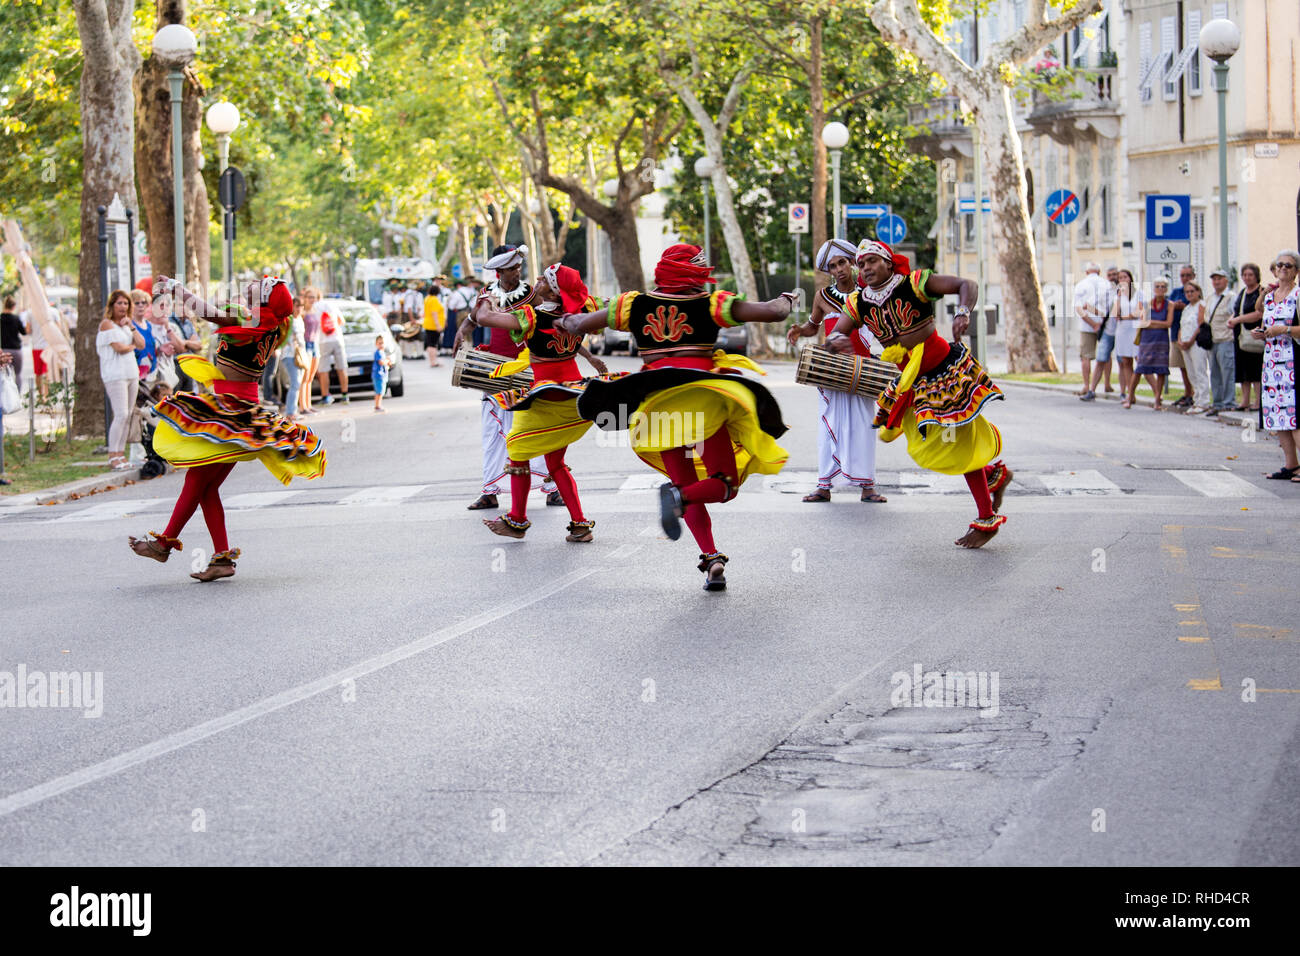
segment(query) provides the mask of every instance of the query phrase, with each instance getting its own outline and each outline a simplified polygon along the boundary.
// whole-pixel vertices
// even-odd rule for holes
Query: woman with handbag
[[[1259,302],[1262,293],[1260,268],[1257,264],[1249,262],[1241,265],[1240,274],[1245,287],[1239,294],[1233,306],[1233,315],[1228,321],[1234,336],[1235,381],[1242,386],[1242,403],[1235,408],[1240,411],[1260,409],[1262,367],[1264,342],[1249,335],[1252,330],[1259,328],[1262,315]]]
[[[1138,353],[1137,340],[1139,333],[1137,326],[1144,314],[1145,306],[1141,295],[1135,290],[1132,272],[1121,268],[1118,272],[1115,299],[1116,333],[1115,356],[1118,363],[1123,408],[1131,408],[1129,385],[1135,378],[1134,366]]]
[[[1173,323],[1173,311],[1167,295],[1169,283],[1167,279],[1162,277],[1153,281],[1153,296],[1145,318],[1138,323],[1138,352],[1134,374],[1130,379],[1126,407],[1131,407],[1135,400],[1139,376],[1144,376],[1154,395],[1154,411],[1163,410],[1163,393],[1169,370],[1170,329]]]
[[[1190,387],[1179,401],[1174,403],[1175,407],[1185,408],[1191,414],[1202,414],[1211,403],[1208,359],[1211,331],[1206,319],[1206,308],[1201,287],[1195,282],[1187,282],[1183,289],[1187,301],[1183,310],[1178,338],[1172,347],[1178,349],[1183,361],[1183,369],[1187,376]],[[1206,344],[1203,348],[1200,343],[1203,338]]]

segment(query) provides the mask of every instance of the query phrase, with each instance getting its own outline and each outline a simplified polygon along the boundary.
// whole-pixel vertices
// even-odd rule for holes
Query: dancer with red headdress
[[[883,358],[898,365],[901,374],[879,398],[875,425],[886,443],[906,434],[909,454],[921,467],[947,474],[964,475],[979,513],[957,545],[978,549],[996,534],[1007,518],[997,512],[1013,473],[998,459],[1003,444],[999,430],[982,416],[983,406],[1004,396],[961,342],[977,295],[977,285],[969,279],[931,274],[930,270],[911,271],[909,260],[879,240],[867,239],[859,244],[857,258],[862,284],[845,302],[845,310],[827,344],[834,352],[851,352],[849,333],[864,325],[885,347]],[[948,294],[957,294],[960,300],[953,322],[953,343],[945,342],[935,329],[934,302]]]
[[[285,485],[294,477],[317,478],[325,472],[326,456],[319,438],[311,430],[259,405],[259,381],[270,356],[280,347],[289,329],[294,299],[281,279],[270,276],[247,286],[242,300],[218,309],[163,276],[153,282],[154,309],[164,311],[170,295],[178,312],[186,309],[216,325],[217,346],[215,364],[195,355],[180,357],[183,370],[197,382],[210,383],[215,394],[180,392],[158,403],[154,409],[161,419],[153,438],[154,451],[173,465],[187,469],[183,488],[164,533],[150,532],[148,538],[128,538],[133,552],[166,563],[172,551],[184,548],[178,536],[196,509],[202,509],[215,552],[207,568],[190,576],[205,582],[232,576],[241,550],[229,547],[219,488],[239,461],[258,459]]]
[[[491,375],[502,379],[531,366],[535,378],[532,386],[490,395],[489,399],[498,409],[513,413],[511,429],[506,439],[507,458],[505,471],[511,482],[511,507],[508,513],[483,523],[496,534],[521,540],[532,523],[525,516],[531,481],[529,460],[541,456],[571,515],[566,542],[591,543],[595,521],[585,518],[574,479],[564,460],[568,446],[581,438],[593,423],[578,416],[575,401],[587,384],[580,376],[576,358],[581,350],[599,374],[606,371],[604,364],[581,349],[582,337],[557,329],[555,319],[562,313],[594,312],[598,307],[576,269],[553,264],[535,284],[533,301],[511,312],[494,311],[495,300],[488,294],[481,295],[468,323],[508,331],[515,343],[526,347],[525,355],[513,361],[500,364]]]
[[[630,429],[632,448],[641,459],[671,480],[659,489],[662,527],[672,540],[680,537],[683,518],[701,549],[698,569],[705,574],[705,591],[724,590],[727,556],[717,549],[706,504],[730,501],[750,473],[778,474],[788,455],[774,440],[787,430],[774,397],[762,385],[739,374],[741,368],[764,373],[753,361],[714,348],[720,329],[748,322],[779,322],[789,315],[795,295],[790,292],[764,303],[749,303],[732,293],[706,289],[715,281],[698,245],[676,244],[665,251],[655,270],[655,290],[624,292],[605,310],[558,319],[556,327],[577,335],[603,327],[632,332],[645,365],[644,370],[623,377],[590,381],[577,401],[579,414],[606,430]],[[691,446],[699,446],[699,457],[691,457]]]

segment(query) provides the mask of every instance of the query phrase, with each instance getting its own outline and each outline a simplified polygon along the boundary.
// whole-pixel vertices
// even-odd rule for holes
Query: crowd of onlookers
[[[483,287],[482,281],[476,278],[451,280],[443,274],[427,282],[391,280],[383,294],[380,310],[402,347],[404,357],[412,357],[407,350],[421,344],[431,367],[440,366],[439,355],[452,354],[456,328],[474,303]],[[473,345],[478,346],[486,341],[486,330],[475,328]]]
[[[1082,401],[1095,401],[1099,386],[1112,393],[1112,359],[1116,366],[1122,408],[1132,408],[1140,380],[1145,380],[1153,392],[1155,410],[1163,410],[1173,368],[1180,374],[1184,394],[1169,406],[1188,414],[1215,416],[1228,409],[1258,412],[1260,427],[1279,433],[1286,465],[1271,478],[1300,480],[1297,442],[1294,340],[1298,337],[1296,275],[1300,254],[1284,249],[1269,264],[1270,281],[1264,284],[1260,267],[1250,261],[1241,266],[1239,283],[1234,287],[1226,270],[1217,267],[1210,272],[1208,289],[1201,286],[1191,265],[1181,267],[1176,288],[1165,275],[1152,280],[1150,295],[1142,294],[1130,270],[1109,265],[1104,278],[1097,263],[1085,263],[1085,277],[1074,287],[1073,310],[1081,324],[1082,389],[1078,393]]]

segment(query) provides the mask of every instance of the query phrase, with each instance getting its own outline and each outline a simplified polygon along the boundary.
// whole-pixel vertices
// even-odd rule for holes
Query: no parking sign
[[[788,230],[790,234],[805,234],[809,232],[810,208],[808,204],[800,203],[793,203],[788,206]]]

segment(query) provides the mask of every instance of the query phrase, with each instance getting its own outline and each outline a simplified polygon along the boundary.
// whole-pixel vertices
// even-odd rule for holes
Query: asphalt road
[[[1280,463],[1279,448],[1226,425],[1008,385],[1006,402],[989,406],[1017,476],[1004,505],[1010,523],[982,552],[952,546],[974,513],[962,481],[920,473],[900,444],[878,447],[884,505],[862,504],[848,491],[826,504],[801,504],[815,470],[816,392],[793,383],[793,366],[772,364],[768,378],[790,424],[788,473],[748,483],[737,500],[713,511],[719,546],[731,556],[726,593],[703,593],[693,543],[663,538],[655,514],[657,479],[629,451],[587,436],[569,456],[597,540],[589,546],[564,543],[567,512],[532,497],[533,528],[521,543],[492,536],[465,506],[479,493],[478,394],[449,387],[450,370],[407,361],[408,393],[375,416],[367,398],[312,419],[330,453],[327,476],[283,490],[260,465],[240,464],[224,487],[232,545],[243,549],[236,578],[203,586],[187,576],[210,543],[197,516],[183,535],[188,553],[160,566],[129,553],[126,535],[162,529],[181,482],[176,474],[59,506],[0,509],[0,567],[5,584],[0,641],[0,701],[5,671],[102,673],[102,716],[87,720],[83,707],[0,707],[0,864],[477,864],[881,862],[885,863],[1300,864],[1297,541],[1300,486],[1262,479]],[[921,670],[998,675],[996,706],[902,707],[895,676]]]

